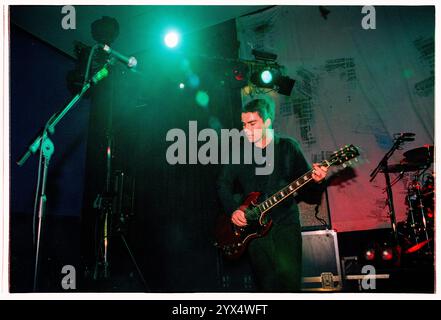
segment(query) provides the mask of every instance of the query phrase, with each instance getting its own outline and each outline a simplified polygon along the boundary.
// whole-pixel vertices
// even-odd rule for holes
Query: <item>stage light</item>
[[[245,87],[248,83],[249,79],[249,68],[247,64],[242,62],[238,62],[235,64],[225,73],[226,79],[230,79],[230,81],[229,82],[232,88],[241,88]],[[234,77],[232,78],[231,79],[231,74]],[[232,69],[232,73],[231,72]]]
[[[252,83],[259,87],[266,88],[274,88],[276,82],[280,74],[281,73],[277,70],[272,68],[262,68],[264,69],[259,69],[254,71],[251,76],[250,79]]]
[[[370,261],[376,260],[375,259],[375,250],[373,249],[368,249],[367,251],[366,249],[364,256],[365,260]]]
[[[238,81],[243,81],[245,79],[245,75],[238,70],[237,69],[233,70],[233,72],[234,78]]]
[[[164,42],[168,48],[174,48],[178,45],[180,38],[179,34],[175,31],[171,31],[167,33],[164,38]]]
[[[262,81],[264,84],[268,84],[272,82],[273,78],[272,73],[268,70],[264,70],[261,74],[260,76]]]
[[[287,76],[282,76],[280,69],[275,67],[265,67],[261,68],[255,68],[250,77],[250,82],[257,86],[257,87],[273,89],[279,93],[283,95],[290,96],[295,83],[295,81]]]
[[[244,63],[239,63],[233,66],[233,75],[236,81],[243,81],[247,80],[249,69],[248,65]]]
[[[185,88],[185,84],[184,83],[180,83],[179,86],[180,89],[184,89]]]
[[[383,248],[382,253],[382,259],[385,261],[389,261],[393,259],[393,257],[394,257],[392,248]]]

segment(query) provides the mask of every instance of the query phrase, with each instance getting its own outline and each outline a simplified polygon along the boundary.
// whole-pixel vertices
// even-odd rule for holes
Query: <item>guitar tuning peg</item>
[[[343,168],[346,168],[347,167],[346,163],[344,163],[342,164]]]
[[[349,163],[347,164],[352,165],[352,161],[351,160],[347,162]]]
[[[354,158],[354,161],[357,162],[359,161],[358,158]]]

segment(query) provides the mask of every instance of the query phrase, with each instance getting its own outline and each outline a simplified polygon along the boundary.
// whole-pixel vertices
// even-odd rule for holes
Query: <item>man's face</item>
[[[258,112],[245,112],[241,114],[241,119],[243,126],[244,131],[250,143],[255,143],[261,140],[265,135],[265,131],[269,126],[272,120],[268,119],[264,122],[262,118],[259,116]]]

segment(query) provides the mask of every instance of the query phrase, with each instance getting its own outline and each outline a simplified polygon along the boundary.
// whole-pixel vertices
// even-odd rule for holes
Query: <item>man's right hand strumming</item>
[[[231,217],[231,222],[240,227],[243,227],[247,225],[247,221],[245,217],[245,213],[241,210],[238,210],[234,211]]]

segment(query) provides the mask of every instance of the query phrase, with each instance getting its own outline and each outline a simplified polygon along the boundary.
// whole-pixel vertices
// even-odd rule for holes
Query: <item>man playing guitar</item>
[[[231,222],[239,228],[246,227],[249,223],[245,210],[234,198],[235,186],[239,186],[244,195],[258,191],[262,195],[270,195],[293,180],[301,176],[311,168],[304,156],[300,146],[296,140],[273,133],[272,126],[274,119],[274,105],[263,99],[257,99],[246,104],[242,111],[241,117],[244,131],[248,141],[256,147],[261,148],[264,156],[267,150],[274,150],[273,172],[268,175],[255,175],[257,163],[247,164],[230,164],[224,166],[218,180],[218,192],[224,208],[231,216]],[[320,183],[327,175],[328,166],[320,164],[313,164],[311,177],[313,181],[287,199],[280,205],[271,209],[272,228],[263,236],[252,241],[247,249],[259,290],[265,292],[299,292],[301,288],[302,254],[302,241],[298,207],[296,202],[303,201],[312,204],[320,203],[321,195],[324,190]],[[273,143],[272,149],[267,147]]]

